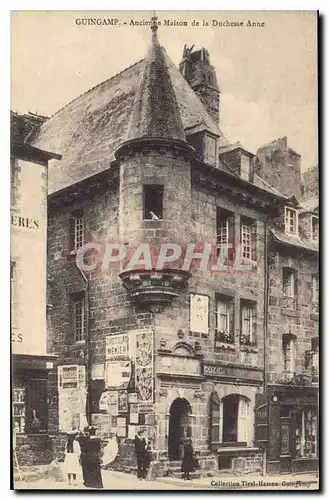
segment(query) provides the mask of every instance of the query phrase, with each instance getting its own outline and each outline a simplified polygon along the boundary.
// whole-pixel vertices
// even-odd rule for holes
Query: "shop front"
[[[14,441],[13,443],[20,465],[28,465],[36,463],[46,463],[50,461],[52,457],[52,444],[48,434],[48,373],[53,367],[54,356],[42,356],[22,355],[14,354],[12,360],[12,421]]]
[[[268,387],[267,397],[268,405],[268,417],[267,472],[271,474],[284,473],[310,472],[318,470],[318,398],[318,388],[310,386],[297,385],[273,385]]]

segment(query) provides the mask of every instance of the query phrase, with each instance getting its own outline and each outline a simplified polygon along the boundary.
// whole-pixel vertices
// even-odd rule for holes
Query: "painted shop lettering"
[[[12,214],[11,217],[11,225],[15,226],[16,227],[20,227],[28,229],[39,229],[39,221],[30,218]]]

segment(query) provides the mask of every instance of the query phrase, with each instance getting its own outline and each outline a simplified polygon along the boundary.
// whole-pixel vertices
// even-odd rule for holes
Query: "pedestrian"
[[[69,485],[71,485],[71,478],[73,481],[73,485],[77,485],[77,477],[80,473],[81,469],[79,460],[80,460],[81,449],[79,443],[77,439],[77,431],[73,431],[68,434],[68,439],[66,444],[64,464],[64,470],[67,475]]]
[[[150,444],[147,444],[146,448],[144,464],[144,478],[148,480],[151,480],[152,478],[152,471],[151,467],[152,455],[152,448]]]
[[[147,445],[144,432],[143,430],[140,430],[135,437],[135,441],[134,442],[135,446],[135,450],[137,462],[137,476],[140,480],[146,477],[145,471],[146,453]]]
[[[84,486],[92,488],[103,488],[103,485],[101,471],[101,439],[95,436],[96,429],[88,426],[89,427],[85,427],[83,436],[79,440],[81,448],[81,463],[83,474]]]
[[[182,479],[190,480],[190,473],[194,471],[196,463],[196,458],[195,460],[194,452],[191,439],[187,439],[189,440],[185,443],[184,448],[183,456],[181,469],[182,473]]]

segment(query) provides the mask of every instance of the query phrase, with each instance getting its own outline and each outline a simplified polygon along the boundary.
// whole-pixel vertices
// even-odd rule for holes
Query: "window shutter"
[[[69,250],[71,251],[75,249],[75,219],[74,217],[70,217],[69,222]]]
[[[294,297],[297,301],[298,293],[298,278],[297,273],[295,273],[293,274],[294,284]]]
[[[256,343],[257,341],[257,331],[256,314],[256,307],[254,306],[255,307],[251,307],[252,323],[252,336],[251,341]]]
[[[239,399],[238,408],[238,424],[237,441],[240,442],[247,442],[247,402],[244,398],[240,397]]]
[[[220,441],[220,437],[219,433],[220,427],[220,400],[218,396],[217,392],[212,392],[210,399],[210,436],[211,446],[217,445]]]
[[[256,221],[252,224],[251,231],[251,260],[256,261],[257,259],[257,223]]]
[[[231,301],[228,306],[229,314],[229,328],[230,336],[231,334],[233,338],[234,336],[234,309],[233,304]]]
[[[228,241],[231,246],[232,247],[228,249],[228,260],[234,262],[236,253],[235,250],[236,243],[235,242],[235,216],[233,213],[232,215],[228,217]]]

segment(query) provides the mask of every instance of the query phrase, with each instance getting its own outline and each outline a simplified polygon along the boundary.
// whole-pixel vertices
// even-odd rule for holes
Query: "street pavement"
[[[298,491],[313,490],[318,490],[318,479],[315,474],[301,474],[291,475],[269,476],[263,477],[258,475],[238,476],[229,476],[223,475],[220,477],[209,478],[205,477],[188,481],[177,478],[170,477],[166,478],[159,478],[154,481],[139,480],[135,475],[113,471],[102,470],[104,489],[108,490],[196,490],[276,490],[281,489]],[[15,489],[52,490],[88,490],[82,485],[76,486],[70,486],[64,482],[57,482],[50,480],[44,479],[28,483],[19,481],[15,483]]]

